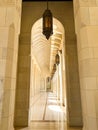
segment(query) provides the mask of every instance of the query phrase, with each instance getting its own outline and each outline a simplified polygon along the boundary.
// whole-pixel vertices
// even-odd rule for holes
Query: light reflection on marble
[[[65,115],[62,109],[61,110],[61,106],[58,105],[58,102],[55,94],[51,93],[47,92],[49,93],[45,93],[41,94],[40,98],[34,103],[32,110],[32,120],[30,126],[26,128],[19,128],[21,129],[17,128],[16,130],[81,130],[81,128],[68,128],[67,125],[65,118]]]
[[[40,121],[38,120],[43,121],[57,121],[62,119],[63,121],[64,119],[64,113],[61,108],[58,104],[57,98],[55,94],[49,92],[47,93],[43,93],[41,96],[36,102],[33,106],[32,109],[32,118],[31,116],[32,121]]]

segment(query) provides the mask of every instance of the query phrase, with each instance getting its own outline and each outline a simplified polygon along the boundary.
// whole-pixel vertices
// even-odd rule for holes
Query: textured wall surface
[[[13,130],[13,125],[14,111],[15,99],[16,81],[17,62],[18,48],[18,41],[20,30],[21,9],[21,1],[19,0],[17,2],[14,0],[9,0],[4,1],[0,0],[0,37],[0,130]]]
[[[83,130],[90,130],[95,129],[93,130],[98,130],[98,34],[98,0],[90,0],[86,1],[82,0],[74,0],[74,8],[75,26],[77,38],[78,53],[79,65],[80,80],[81,92],[82,100],[83,118],[83,123],[84,125]]]

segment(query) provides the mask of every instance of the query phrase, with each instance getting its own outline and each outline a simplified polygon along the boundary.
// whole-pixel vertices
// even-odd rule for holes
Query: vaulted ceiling
[[[64,36],[64,30],[65,26],[67,31],[68,30],[66,37],[69,37],[71,25],[70,27],[68,26],[72,24],[68,24],[72,21],[72,14],[70,10],[72,6],[72,2],[60,2],[60,5],[57,1],[57,6],[56,4],[56,0],[53,5],[52,2],[49,3],[49,7],[50,7],[53,13],[53,17],[54,15],[57,19],[54,18],[53,21],[53,34],[48,41],[45,36],[42,33],[42,12],[44,11],[45,7],[45,0],[43,3],[39,1],[40,2],[34,1],[30,2],[24,2],[23,5],[23,12],[22,23],[23,21],[22,28],[22,32],[27,32],[31,31],[31,26],[32,28],[31,40],[32,46],[31,55],[35,55],[34,56],[42,72],[45,76],[50,76],[53,68],[53,66],[55,62],[55,57],[58,51],[62,49],[62,44],[63,44],[65,39]],[[63,18],[63,15],[67,16]],[[60,22],[57,20],[58,18],[60,21]],[[72,34],[72,30],[71,28],[71,32]],[[69,1],[71,0],[67,0]],[[62,10],[61,8],[62,6]],[[36,18],[37,16],[37,20]],[[39,17],[39,21],[38,19]],[[61,23],[62,20],[62,24]],[[63,24],[63,26],[61,25]],[[33,28],[32,26],[33,24]]]
[[[53,21],[54,25],[53,23],[53,34],[49,39],[48,41],[45,36],[42,33],[42,19],[38,20],[34,25],[32,29],[32,34],[31,38],[32,46],[32,55],[34,55],[40,67],[44,74],[49,76],[51,74],[53,67],[53,66],[55,62],[55,57],[59,49],[60,50],[62,49],[62,45],[64,38],[63,40],[64,34],[64,29],[62,25],[58,20],[54,18]]]

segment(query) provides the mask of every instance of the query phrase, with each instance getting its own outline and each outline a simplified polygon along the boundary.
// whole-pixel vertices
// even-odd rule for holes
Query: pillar
[[[83,130],[98,130],[98,0],[74,0],[74,13],[75,25],[75,29],[77,37],[78,56],[79,62],[79,71],[80,79],[81,95],[82,101],[83,119]]]
[[[80,87],[79,77],[78,70],[78,61],[77,54],[76,41],[75,39],[72,41],[69,41],[70,44],[68,45],[67,43],[66,48],[66,53],[67,53],[65,58],[66,62],[65,65],[66,63],[66,74],[67,90],[67,118],[69,126],[82,126],[82,117],[81,102]],[[71,42],[75,43],[73,44],[71,44]]]
[[[66,23],[65,32],[65,66],[66,80],[66,84],[67,100],[67,119],[69,126],[82,126],[82,114],[81,103],[80,86],[78,67],[78,63],[77,48],[77,44],[75,32],[74,17],[74,12],[71,12],[71,16]],[[68,24],[69,23],[71,24]]]
[[[29,100],[30,104],[29,102],[29,121],[32,121],[32,116],[33,118],[32,112],[33,114],[34,107],[33,107],[36,100],[39,96],[41,84],[40,83],[41,80],[40,75],[40,70],[38,65],[32,53],[33,53],[33,51],[30,53],[32,54],[31,57],[31,68],[30,83],[30,94],[29,98],[30,96]]]
[[[57,69],[53,76],[53,81],[54,79],[53,83],[53,87],[55,91],[55,92],[58,100],[59,98],[59,81],[58,77],[59,79],[58,70],[58,66]]]
[[[30,38],[30,34],[26,33],[26,34],[24,33],[20,35],[19,44],[18,60],[17,77],[16,95],[15,110],[15,119],[14,123],[15,127],[19,127],[28,126],[29,124],[29,113],[30,109],[29,109],[30,104],[29,100],[30,94],[30,72],[31,58],[30,53],[31,55],[31,47]]]
[[[0,0],[0,37],[0,130],[13,130],[14,128],[13,124],[14,116],[14,109],[15,99],[16,81],[17,64],[18,46],[18,38],[20,31],[21,7],[21,0],[16,2],[15,0],[11,1],[4,1]]]

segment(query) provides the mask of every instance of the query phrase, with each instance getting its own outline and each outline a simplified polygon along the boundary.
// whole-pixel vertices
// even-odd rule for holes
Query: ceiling
[[[55,57],[58,51],[62,49],[62,43],[64,43],[64,29],[62,25],[58,20],[54,18],[53,21],[53,34],[48,41],[42,33],[42,19],[37,20],[34,24],[32,28],[32,34],[31,38],[32,48],[31,52],[33,56],[32,57],[34,56],[40,68],[40,69],[45,76],[50,76],[52,72],[53,66],[55,62]],[[29,3],[30,1],[35,2],[39,0],[22,0],[28,2],[29,6],[30,5],[29,7],[31,7],[30,3]],[[65,1],[71,1],[73,0],[63,0]],[[34,8],[38,7],[36,6],[38,5],[34,6]],[[44,2],[47,0],[42,1]],[[28,3],[23,3],[26,4]],[[39,2],[41,2],[40,0]],[[65,3],[67,2],[63,2]],[[62,0],[60,1],[61,2]]]

